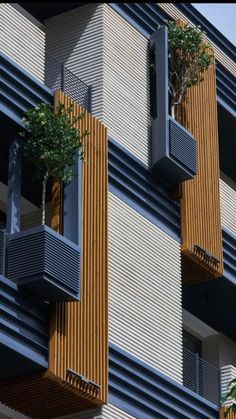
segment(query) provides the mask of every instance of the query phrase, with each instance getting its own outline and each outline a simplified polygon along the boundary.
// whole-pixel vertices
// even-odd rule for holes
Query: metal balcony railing
[[[207,362],[201,358],[198,354],[192,352],[185,348],[183,350],[183,385],[215,404],[219,404],[220,394],[220,371],[212,365]]]
[[[236,236],[235,234],[224,227],[223,226],[222,233],[223,244],[224,276],[225,276],[230,279],[235,280],[236,274]]]
[[[45,75],[44,84],[49,88],[54,91],[59,89],[68,95],[82,106],[88,111],[91,112],[91,86],[89,86],[80,79],[74,74],[62,63],[47,53],[45,53]]]
[[[3,275],[4,275],[5,269],[5,249],[6,235],[6,231],[4,229],[0,229],[0,274]]]

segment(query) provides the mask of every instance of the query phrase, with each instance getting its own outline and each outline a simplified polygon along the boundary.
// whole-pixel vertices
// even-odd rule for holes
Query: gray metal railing
[[[89,86],[80,79],[73,73],[62,63],[47,53],[45,53],[45,77],[44,82],[47,87],[54,91],[59,89],[69,96],[91,113],[91,86]]]
[[[215,367],[204,360],[197,354],[192,352],[185,348],[183,350],[183,385],[215,404],[219,404],[220,394],[220,371]]]
[[[6,230],[4,229],[0,229],[0,274],[3,275],[5,274],[5,258],[6,240]]]
[[[236,275],[236,235],[232,232],[224,227],[222,228],[223,248],[224,272],[224,276],[228,277],[233,280],[235,279]]]

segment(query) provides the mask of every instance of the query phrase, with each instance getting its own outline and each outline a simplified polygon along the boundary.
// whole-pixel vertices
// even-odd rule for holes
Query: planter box
[[[197,174],[197,146],[196,141],[190,133],[179,123],[169,116],[165,126],[160,127],[156,134],[156,147],[153,147],[153,170],[170,184],[170,186],[182,181],[193,178],[193,176]]]
[[[191,134],[179,123],[169,116],[167,119],[166,125],[163,131],[159,130],[159,135],[157,135],[156,147],[153,148],[153,168],[155,172],[165,179],[170,186],[182,181],[190,179],[197,174],[197,145],[195,140]]]
[[[197,147],[196,142],[192,135],[183,126],[173,119],[174,118],[169,117],[169,157],[172,158],[175,163],[179,165],[182,170],[186,172],[186,176],[192,177],[197,174]]]
[[[80,248],[73,243],[47,226],[41,226],[9,235],[8,244],[7,277],[16,283],[22,288],[32,292],[42,299],[48,301],[70,301],[79,299],[80,281]]]

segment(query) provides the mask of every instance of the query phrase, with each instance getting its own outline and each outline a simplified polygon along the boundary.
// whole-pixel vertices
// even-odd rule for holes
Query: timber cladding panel
[[[84,160],[82,164],[82,262],[81,285],[81,301],[67,303],[59,302],[51,306],[50,338],[49,347],[49,369],[39,373],[2,381],[0,385],[0,401],[32,418],[44,419],[81,411],[85,409],[94,408],[107,402],[108,384],[108,292],[107,231],[108,205],[107,200],[108,178],[108,141],[107,128],[87,111],[77,126],[83,131],[87,130],[91,133],[83,139],[84,149]],[[52,227],[61,233],[62,197],[60,185],[54,183],[53,188],[52,211]],[[82,112],[82,108],[58,90],[55,94],[55,110],[58,102],[64,103],[66,107],[73,103],[76,117]],[[92,381],[100,386],[98,390],[82,384],[81,381],[66,375],[68,368]]]
[[[84,157],[82,179],[82,277],[81,302],[63,303],[57,303],[52,316],[50,347],[50,358],[49,369],[57,376],[66,381],[66,370],[70,368],[101,386],[97,396],[97,401],[103,403],[107,401],[108,326],[107,263],[107,186],[108,182],[107,167],[108,150],[107,145],[107,128],[89,113],[85,112],[84,117],[77,123],[82,133],[87,129],[90,134],[84,138]],[[69,97],[60,92],[55,93],[55,107],[59,101],[67,107],[74,103]],[[73,115],[79,116],[83,109],[77,104]]]
[[[222,276],[223,270],[222,236],[221,227],[219,180],[220,176],[219,163],[218,129],[217,114],[216,87],[215,64],[212,64],[208,70],[204,72],[204,81],[188,90],[185,100],[179,115],[179,119],[183,126],[190,131],[196,140],[197,144],[198,174],[192,179],[182,183],[181,216],[182,246],[182,256],[183,282],[187,283],[205,280],[215,277]],[[178,25],[183,25],[183,21],[177,21]]]
[[[227,407],[223,406],[225,407],[221,407],[220,412],[220,419],[225,419],[224,413],[227,412]],[[231,411],[231,412],[228,413],[227,418],[228,419],[236,419],[236,413],[235,413]]]

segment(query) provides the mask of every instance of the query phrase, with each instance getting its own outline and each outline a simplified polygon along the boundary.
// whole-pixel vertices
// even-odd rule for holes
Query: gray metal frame
[[[166,26],[162,26],[157,31],[152,34],[150,41],[150,47],[154,49],[155,55],[156,91],[151,93],[156,95],[156,108],[154,111],[155,116],[152,121],[152,167],[153,171],[163,177],[170,186],[174,186],[178,182],[192,178],[197,172],[197,146],[194,138],[185,128],[169,115],[168,73],[168,30]]]

